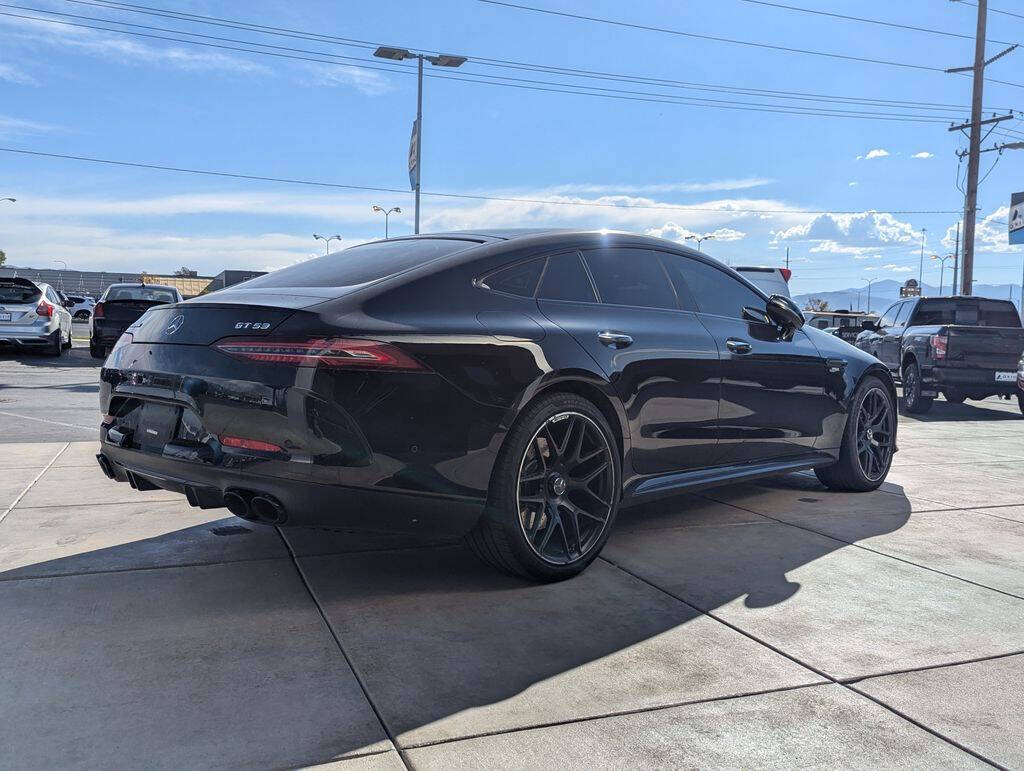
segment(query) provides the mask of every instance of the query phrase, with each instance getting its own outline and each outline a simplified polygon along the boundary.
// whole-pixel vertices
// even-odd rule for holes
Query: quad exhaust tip
[[[223,494],[223,505],[233,514],[244,519],[262,524],[275,525],[283,523],[287,518],[286,509],[275,497],[267,494],[238,489],[230,489]]]

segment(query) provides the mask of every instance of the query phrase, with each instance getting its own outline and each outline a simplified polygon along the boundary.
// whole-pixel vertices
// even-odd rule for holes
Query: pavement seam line
[[[0,516],[0,524],[4,521],[8,515],[18,504],[39,479],[49,470],[61,455],[67,450],[71,443],[66,441],[64,445],[46,465],[29,483],[6,509]]]
[[[947,577],[984,589],[1005,595],[1012,598],[1024,601],[1024,596],[1019,595],[987,585],[931,567],[917,563],[905,558],[877,550],[857,542],[848,541],[844,539],[815,530],[810,527],[778,519],[770,515],[760,514],[768,519],[776,523],[789,526],[860,549],[864,551]],[[727,504],[750,513],[759,514],[758,512],[731,504]],[[938,512],[919,512],[923,514]]]
[[[380,710],[372,698],[364,681],[345,649],[338,634],[323,608],[292,548],[279,527],[275,527],[289,555],[300,580],[310,597],[328,631],[334,640],[338,649],[349,668],[363,695],[378,721],[382,730],[387,737],[403,765],[411,771],[412,767],[405,755],[394,734],[384,719]]]
[[[916,667],[889,671],[841,679],[841,683],[845,685],[854,685],[870,679],[878,679],[892,676],[915,673],[985,662],[1024,655],[1024,649],[1009,652],[977,657],[964,660],[927,665]]]
[[[95,431],[95,427],[91,427],[57,421],[9,412],[0,410],[0,415],[21,419],[27,419],[48,424],[74,428],[89,431]]]
[[[981,755],[935,730],[924,725],[884,703],[872,698],[837,678],[802,661],[796,657],[759,638],[709,611],[703,610],[670,591],[661,587],[604,557],[599,558],[654,589],[671,597],[759,644],[839,686],[870,700],[899,717],[924,731],[988,764],[998,768],[1003,768]]]

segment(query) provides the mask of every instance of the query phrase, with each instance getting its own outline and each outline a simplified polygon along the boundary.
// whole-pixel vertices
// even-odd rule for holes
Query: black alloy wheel
[[[877,489],[888,474],[896,448],[897,416],[896,404],[887,384],[875,375],[868,375],[863,379],[852,397],[838,460],[831,466],[815,468],[815,474],[821,482],[831,489],[839,491],[864,492]]]
[[[556,581],[577,575],[597,557],[613,526],[621,491],[620,454],[607,420],[591,402],[573,393],[555,393],[542,396],[525,408],[505,438],[493,471],[486,511],[465,541],[479,558],[500,570],[534,580]]]
[[[895,417],[890,407],[889,395],[879,386],[875,386],[869,389],[861,402],[857,417],[856,433],[858,462],[865,477],[873,482],[883,479],[888,470],[892,458],[895,435],[894,427]]]
[[[905,411],[909,414],[922,414],[928,412],[933,404],[933,397],[926,397],[921,394],[921,386],[922,388],[920,369],[916,361],[912,360],[905,365],[902,375],[903,401]]]
[[[595,422],[583,413],[567,411],[550,416],[535,433],[520,463],[517,502],[520,524],[527,543],[541,559],[556,565],[569,564],[587,555],[603,534],[614,506],[616,473],[610,444]]]

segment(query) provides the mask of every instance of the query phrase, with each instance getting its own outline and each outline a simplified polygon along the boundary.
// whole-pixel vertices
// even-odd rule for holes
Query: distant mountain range
[[[827,301],[830,310],[845,309],[854,310],[872,310],[881,313],[899,298],[899,289],[903,285],[902,281],[888,279],[874,282],[871,287],[870,309],[867,306],[867,288],[862,289],[854,288],[841,290],[806,293],[794,295],[793,299],[803,308],[809,299],[813,298]],[[974,295],[1000,299],[1013,299],[1014,304],[1019,307],[1020,286],[1016,284],[1005,284],[993,285],[975,283]],[[922,295],[927,296],[939,296],[938,287],[926,284],[922,288]],[[951,291],[948,284],[944,288],[943,294],[948,295]]]

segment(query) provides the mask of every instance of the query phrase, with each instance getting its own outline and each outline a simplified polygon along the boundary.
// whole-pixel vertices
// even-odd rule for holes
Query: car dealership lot
[[[175,766],[290,766],[342,760],[353,767],[722,766],[1023,766],[1024,660],[1024,424],[1015,402],[938,403],[927,416],[900,419],[900,451],[883,490],[862,495],[829,493],[808,474],[711,490],[623,512],[603,556],[578,578],[554,585],[532,585],[477,565],[459,545],[258,527],[215,510],[202,512],[164,490],[139,493],[105,479],[95,463],[97,362],[80,346],[59,360],[0,353],[0,612],[5,636],[0,668],[0,758],[17,767]]]

